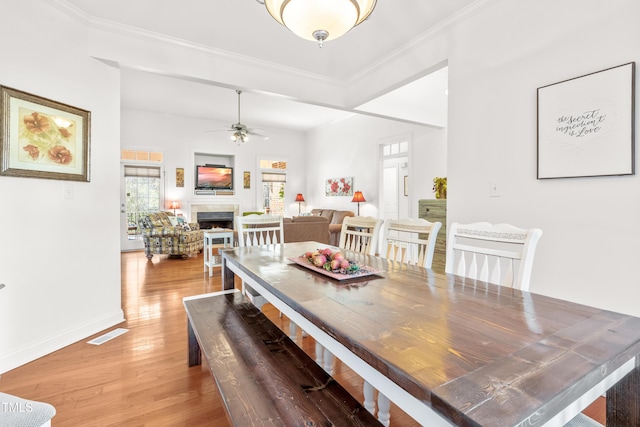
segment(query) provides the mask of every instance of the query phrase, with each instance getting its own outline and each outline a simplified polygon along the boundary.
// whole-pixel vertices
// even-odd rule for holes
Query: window
[[[408,152],[408,140],[402,140],[404,141],[390,143],[381,145],[383,157],[394,157],[400,155],[406,155]]]
[[[159,152],[140,151],[132,150],[121,150],[121,160],[126,161],[134,161],[157,162],[163,162],[163,153]]]
[[[287,165],[285,161],[262,160],[260,162],[262,186],[261,208],[266,212],[275,215],[285,216],[285,199],[286,169]]]
[[[160,168],[156,167],[140,166],[129,166],[125,165],[124,169],[125,181],[125,205],[128,228],[128,240],[139,238],[138,221],[141,216],[151,212],[156,212],[160,210],[160,200],[161,178]]]

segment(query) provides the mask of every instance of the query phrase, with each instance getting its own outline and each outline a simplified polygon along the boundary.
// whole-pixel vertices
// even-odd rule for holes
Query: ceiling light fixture
[[[230,137],[233,142],[239,142],[243,143],[248,141],[249,140],[249,136],[245,131],[241,130],[236,130]]]
[[[319,47],[323,47],[323,42],[333,40],[343,35],[351,29],[358,25],[369,17],[376,5],[376,0],[256,0],[260,3],[264,3],[268,11],[274,19],[297,35],[305,39],[319,42]]]

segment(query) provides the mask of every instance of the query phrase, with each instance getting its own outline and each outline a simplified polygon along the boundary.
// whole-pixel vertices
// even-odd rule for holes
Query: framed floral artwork
[[[326,196],[353,196],[353,177],[343,177],[341,178],[330,178],[325,181]]]
[[[2,115],[0,122],[0,175],[22,177],[79,181],[89,182],[89,147],[90,112],[82,109],[7,87],[0,86],[0,110]]]

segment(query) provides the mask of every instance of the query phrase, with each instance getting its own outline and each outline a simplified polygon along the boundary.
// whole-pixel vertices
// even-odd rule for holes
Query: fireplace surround
[[[199,223],[201,229],[209,229],[214,227],[227,228],[234,228],[234,218],[239,215],[239,204],[219,203],[210,203],[206,204],[198,203],[190,204],[190,222],[194,222]]]

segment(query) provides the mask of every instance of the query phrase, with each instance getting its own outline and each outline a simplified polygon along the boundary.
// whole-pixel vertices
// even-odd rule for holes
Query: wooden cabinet
[[[422,199],[418,201],[419,205],[419,217],[430,222],[441,222],[442,226],[438,234],[435,247],[432,268],[435,271],[440,272],[444,272],[446,259],[446,199]]]

